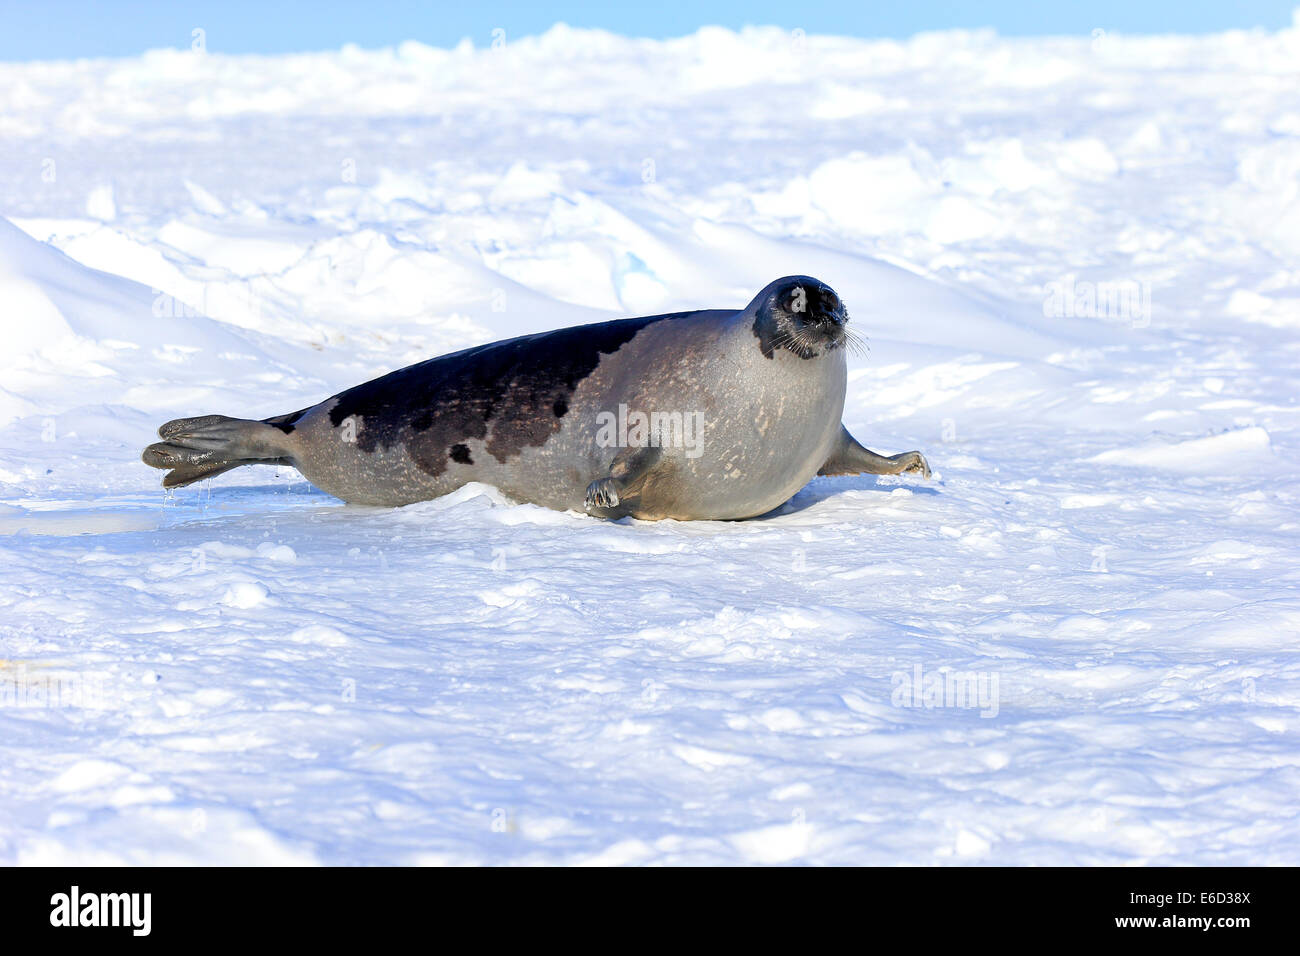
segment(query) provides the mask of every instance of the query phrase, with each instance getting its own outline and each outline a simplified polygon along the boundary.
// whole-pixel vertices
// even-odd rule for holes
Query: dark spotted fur
[[[449,460],[469,463],[468,439],[487,439],[486,450],[501,463],[519,454],[527,446],[542,446],[559,428],[574,390],[598,365],[602,355],[612,354],[649,324],[693,313],[670,314],[618,320],[524,336],[444,355],[391,373],[338,394],[329,421],[337,427],[350,418],[355,419],[357,448],[366,452],[404,446],[422,471],[435,477],[443,473]]]

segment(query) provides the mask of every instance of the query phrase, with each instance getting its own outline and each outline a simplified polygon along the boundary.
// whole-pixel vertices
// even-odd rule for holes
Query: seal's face
[[[777,349],[785,349],[802,359],[813,359],[851,344],[847,327],[848,314],[838,295],[829,287],[817,280],[806,276],[794,276],[778,280],[764,289],[754,303],[755,318],[753,329],[765,356],[771,359]]]

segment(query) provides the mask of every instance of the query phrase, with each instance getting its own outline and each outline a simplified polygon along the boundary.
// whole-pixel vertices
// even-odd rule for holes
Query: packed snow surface
[[[538,38],[271,57],[161,50],[133,59],[0,66],[0,755],[0,861],[12,863],[1300,863],[1300,93],[1300,25],[1277,33],[1009,40],[985,33],[932,33],[899,43],[720,28],[661,43],[557,26]],[[737,523],[609,522],[512,503],[486,485],[402,509],[347,508],[286,469],[249,468],[167,495],[137,456],[164,419],[212,412],[255,418],[293,410],[400,365],[496,338],[625,315],[741,305],[777,275],[815,274],[839,290],[871,351],[852,360],[845,423],[870,448],[927,453],[935,478],[819,478],[771,516]]]

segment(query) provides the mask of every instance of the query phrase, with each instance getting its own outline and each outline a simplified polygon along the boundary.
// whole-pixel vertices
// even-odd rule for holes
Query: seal
[[[254,421],[214,415],[168,421],[142,456],[145,464],[168,470],[163,486],[179,487],[249,463],[292,464],[310,483],[350,504],[397,506],[438,497],[474,481],[492,484],[516,500],[608,518],[739,519],[761,515],[783,504],[816,475],[931,473],[920,451],[884,457],[860,445],[841,424],[847,381],[846,351],[855,344],[842,300],[828,285],[808,276],[787,276],[768,284],[744,309],[695,311],[616,320],[513,338],[452,353],[395,371],[296,412]]]

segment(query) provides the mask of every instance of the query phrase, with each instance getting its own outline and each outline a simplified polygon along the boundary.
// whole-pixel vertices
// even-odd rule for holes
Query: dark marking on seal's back
[[[263,423],[271,425],[287,435],[293,433],[297,422],[310,408],[262,420]]]
[[[450,453],[450,458],[459,463],[473,465],[473,460],[468,446],[462,443],[458,443],[452,446]]]
[[[602,356],[614,353],[650,324],[695,313],[685,312],[618,320],[524,336],[456,352],[401,369],[338,394],[328,416],[335,427],[352,416],[361,417],[355,443],[363,453],[403,446],[421,469],[435,478],[445,470],[449,459],[458,461],[458,445],[469,458],[468,439],[486,440],[486,450],[500,463],[520,454],[526,446],[542,446],[559,428],[573,392],[598,366]]]

